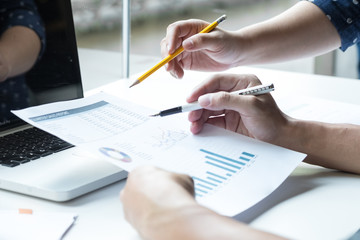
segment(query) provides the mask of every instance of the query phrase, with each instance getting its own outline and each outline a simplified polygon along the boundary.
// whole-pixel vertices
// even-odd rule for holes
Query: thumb
[[[183,46],[186,51],[196,51],[206,49],[211,49],[217,46],[217,39],[213,37],[213,34],[209,33],[200,33],[188,38],[183,42]]]
[[[203,95],[199,97],[198,101],[201,106],[201,107],[205,108],[209,110],[217,111],[222,110],[231,110],[240,112],[244,107],[242,103],[242,96],[231,94],[227,92],[220,92],[216,93],[212,93]]]

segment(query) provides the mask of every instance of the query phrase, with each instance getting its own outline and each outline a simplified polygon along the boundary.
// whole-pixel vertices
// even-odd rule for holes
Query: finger
[[[241,75],[235,74],[215,74],[204,81],[194,88],[193,90],[187,98],[187,102],[192,102],[198,100],[199,97],[207,93],[211,93],[221,91],[231,91],[238,87],[241,87],[238,82],[241,81]]]
[[[194,88],[193,90],[187,98],[187,102],[191,103],[192,102],[197,101],[200,96],[204,94],[213,92],[218,90],[219,86],[219,81],[217,75],[216,75],[207,79]]]
[[[193,111],[194,116],[190,116],[191,114],[190,112],[189,117],[189,121],[191,117],[193,121],[191,121],[190,131],[194,134],[197,134],[201,132],[203,128],[204,123],[206,122],[210,115],[210,112],[204,109],[196,111]]]
[[[215,117],[209,118],[203,117],[205,118],[201,118],[197,121],[192,122],[190,128],[190,132],[191,130],[192,134],[196,134],[195,135],[201,132],[203,128],[205,123],[210,123],[210,124],[224,128],[224,124],[218,120],[222,118],[223,117]],[[218,121],[220,122],[217,122]]]
[[[167,29],[167,32],[166,37],[168,45],[168,53],[171,54],[179,47],[182,45],[182,41],[187,38],[199,32],[210,23],[200,20],[194,20],[192,19],[190,20],[179,21],[169,25]]]
[[[211,118],[223,115],[224,113],[224,111],[211,111],[204,109],[203,109],[200,115],[199,113],[195,113],[193,114],[198,116],[194,116],[194,121],[191,121],[190,131],[194,134],[197,134],[201,132],[203,128],[203,125],[208,122]],[[192,118],[192,116],[189,116],[189,118]]]
[[[201,124],[197,122],[192,122],[190,128],[191,133],[195,135],[201,132],[203,128],[203,124]]]
[[[216,29],[209,33],[199,33],[192,36],[184,40],[182,44],[184,48],[185,51],[191,52],[203,50],[208,50],[212,52],[216,52],[220,51],[223,46],[222,41],[222,37],[223,32],[218,29]]]
[[[225,119],[225,118],[226,117],[223,116],[219,117],[209,118],[206,123],[222,128],[226,128]]]
[[[161,54],[162,58],[166,58],[164,57],[168,56],[168,46],[167,39],[165,38],[163,38],[160,43]]]
[[[203,113],[203,109],[198,110],[189,112],[188,116],[188,120],[191,122],[195,122],[198,121],[201,117]]]
[[[211,111],[204,109],[200,109],[198,110],[189,112],[188,116],[188,120],[191,122],[195,122],[200,120],[201,119],[205,120],[202,122],[204,122],[210,117],[219,116],[224,114],[224,111]]]
[[[215,74],[201,83],[196,87],[193,90],[187,98],[187,102],[192,102],[198,100],[199,97],[207,93],[211,93],[221,91],[231,92],[237,90],[261,84],[260,80],[254,75],[250,74]]]
[[[175,78],[179,79],[183,77],[184,75],[184,70],[183,70],[181,62],[180,63],[177,59],[173,59],[173,60],[166,64],[166,71],[167,71]]]
[[[249,95],[243,96],[231,94],[227,92],[217,92],[219,93],[208,94],[204,95],[199,98],[199,102],[202,107],[210,110],[217,111],[226,109],[227,110],[232,110],[238,112],[242,116],[255,116],[265,111],[267,109],[263,109],[268,105],[264,105],[262,99],[272,96],[270,94],[266,94],[259,96],[255,96]]]
[[[177,57],[178,58],[173,60],[175,60],[173,64],[173,67],[172,74],[174,74],[176,78],[181,79],[184,75],[183,64],[181,60],[181,56]]]
[[[173,77],[178,78],[175,69],[175,65],[176,65],[178,60],[176,58],[166,64],[165,67],[166,71],[170,72],[170,73]],[[161,54],[162,58],[164,58],[168,56],[168,47],[167,40],[165,37],[161,42]],[[178,68],[177,66],[176,68]]]

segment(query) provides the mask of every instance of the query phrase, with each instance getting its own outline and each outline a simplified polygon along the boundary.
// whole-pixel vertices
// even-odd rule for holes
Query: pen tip
[[[137,80],[131,85],[130,85],[129,89],[130,88],[140,83],[140,82],[141,81]]]
[[[159,114],[158,112],[157,114],[149,115],[149,117],[156,117],[161,115]]]

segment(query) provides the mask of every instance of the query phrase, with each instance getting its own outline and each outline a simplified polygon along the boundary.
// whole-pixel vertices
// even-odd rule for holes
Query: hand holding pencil
[[[169,55],[165,58],[162,60],[152,68],[139,77],[130,87],[130,88],[138,84],[144,80],[156,71],[167,63],[169,62],[184,51],[184,49],[181,45],[175,52]],[[226,19],[226,15],[223,15],[215,21],[199,32],[202,33],[207,33],[211,31],[220,23]]]

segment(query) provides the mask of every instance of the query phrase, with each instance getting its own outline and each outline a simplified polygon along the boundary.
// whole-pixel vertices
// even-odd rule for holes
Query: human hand
[[[188,117],[191,124],[191,131],[195,134],[199,133],[202,129],[204,124],[208,123],[257,139],[275,144],[278,144],[286,127],[291,119],[278,108],[276,103],[270,94],[265,94],[256,96],[248,95],[244,96],[238,95],[231,95],[230,92],[262,84],[256,76],[252,75],[224,74],[218,74],[210,78],[198,86],[187,99],[188,103],[198,100],[200,104],[204,109],[190,112]]]
[[[153,167],[146,166],[144,167],[139,167],[131,172],[128,177],[126,185],[120,196],[122,201],[125,217],[129,222],[138,232],[143,239],[154,240],[163,240],[202,239],[206,240],[229,239],[241,238],[248,239],[280,239],[278,237],[253,229],[246,225],[232,219],[220,215],[198,204],[193,197],[194,193],[193,181],[189,176],[180,174],[172,173]]]
[[[194,198],[194,188],[192,178],[186,175],[173,173],[149,166],[143,166],[145,167],[140,167],[130,172],[127,181],[125,188],[121,192],[120,196],[123,206],[125,217],[129,223],[133,225],[139,232],[143,236],[149,236],[151,229],[154,229],[156,224],[161,224],[162,216],[166,218],[170,217],[188,206],[196,206],[197,204]]]
[[[161,43],[161,51],[163,58],[172,53],[182,45],[184,48],[184,52],[171,61],[166,66],[166,70],[168,71],[177,78],[182,78],[185,70],[216,71],[220,71],[228,69],[237,65],[237,61],[241,53],[240,44],[234,33],[222,30],[218,27],[209,33],[203,33],[199,34],[200,31],[210,24],[209,23],[201,20],[186,20],[176,22],[168,26],[166,36]]]

